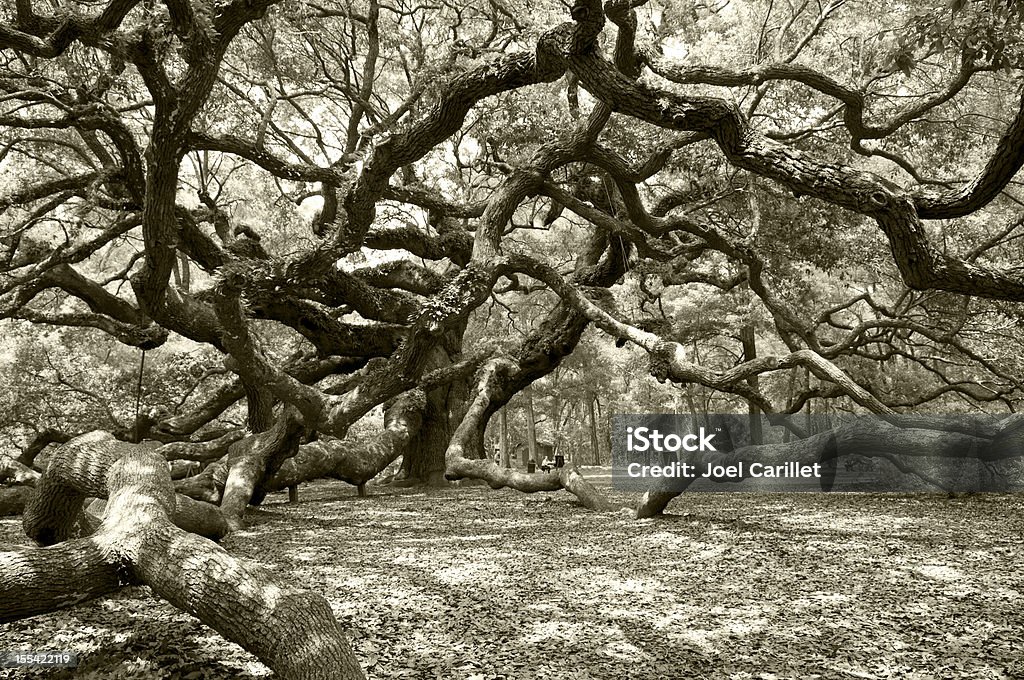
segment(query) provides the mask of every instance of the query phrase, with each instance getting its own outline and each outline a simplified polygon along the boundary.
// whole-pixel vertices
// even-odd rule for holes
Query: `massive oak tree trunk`
[[[402,466],[395,481],[401,485],[417,485],[440,486],[445,484],[445,452],[464,411],[465,389],[461,380],[427,392],[422,425],[413,435],[404,452]],[[461,349],[462,335],[465,327],[461,325],[453,331],[446,333],[439,344],[430,350],[425,366],[427,370],[448,366]]]
[[[107,433],[90,433],[75,439],[56,453],[25,516],[26,533],[48,549],[7,546],[0,548],[0,621],[10,621],[67,607],[115,590],[128,583],[140,583],[256,655],[280,677],[292,680],[344,680],[364,677],[327,602],[317,594],[296,589],[265,568],[232,557],[217,544],[180,528],[185,516],[219,515],[217,508],[174,495],[164,458],[149,450],[114,440]],[[86,494],[108,498],[102,522],[95,532],[82,538],[72,538]]]
[[[445,471],[444,454],[454,429],[452,413],[459,410],[460,404],[452,402],[449,388],[441,388],[432,392],[427,396],[423,427],[416,432],[406,449],[399,475],[396,481],[402,485],[423,484],[429,486],[441,486],[445,484],[444,475]]]

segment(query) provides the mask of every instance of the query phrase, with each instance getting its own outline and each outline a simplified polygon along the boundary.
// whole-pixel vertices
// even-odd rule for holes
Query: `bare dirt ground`
[[[1024,497],[1017,495],[943,495],[692,493],[673,501],[670,517],[636,522],[627,513],[599,514],[582,509],[568,493],[529,496],[477,486],[436,491],[377,489],[365,500],[340,481],[302,486],[300,505],[287,505],[285,494],[273,495],[249,516],[250,528],[224,540],[230,552],[266,563],[326,596],[349,631],[356,652],[370,678],[436,678],[440,680],[645,680],[668,679],[1024,678]],[[0,627],[0,650],[73,650],[82,658],[76,670],[7,671],[7,677],[241,679],[270,675],[252,656],[139,587],[110,598]],[[0,520],[0,541],[25,543],[17,517]],[[608,470],[587,469],[586,475],[607,487]],[[617,494],[624,503],[635,503],[635,495]]]

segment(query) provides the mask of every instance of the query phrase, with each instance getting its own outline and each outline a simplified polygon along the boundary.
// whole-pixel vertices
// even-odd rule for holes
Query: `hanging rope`
[[[144,348],[141,353],[140,364],[137,383],[135,413],[135,439],[136,443],[140,442],[142,436],[140,416],[142,387],[145,365],[146,351]]]

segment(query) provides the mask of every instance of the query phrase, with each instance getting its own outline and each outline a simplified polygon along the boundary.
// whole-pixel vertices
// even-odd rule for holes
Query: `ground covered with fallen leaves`
[[[249,516],[249,529],[222,542],[232,553],[262,562],[326,597],[349,632],[357,655],[370,678],[488,680],[880,678],[1024,678],[1024,497],[1017,495],[947,495],[692,493],[675,500],[664,518],[636,521],[627,513],[599,514],[582,509],[568,493],[531,495],[473,487],[429,491],[376,489],[363,500],[341,481],[302,486],[300,504],[288,505],[285,495],[273,495]],[[271,675],[257,660],[189,616],[152,597],[147,588],[131,589],[66,611],[0,626],[0,650],[73,650],[82,657],[77,670],[7,671],[9,677],[114,679],[118,678],[249,679]],[[26,542],[16,518],[0,520],[0,541]],[[607,471],[584,471],[607,488]],[[635,495],[616,494],[623,503],[635,504]]]

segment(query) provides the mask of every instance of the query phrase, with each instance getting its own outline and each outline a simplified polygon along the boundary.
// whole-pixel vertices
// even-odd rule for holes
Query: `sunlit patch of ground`
[[[249,528],[223,542],[232,553],[262,561],[330,599],[370,677],[478,680],[730,678],[734,679],[811,678],[1024,678],[1024,496],[984,495],[949,498],[944,495],[690,494],[674,501],[667,518],[636,521],[623,514],[596,514],[580,508],[569,494],[527,495],[478,487],[433,491],[379,491],[362,500],[340,481],[302,486],[302,504],[291,506],[278,494],[249,515]],[[65,612],[0,626],[0,649],[72,649],[83,655],[79,671],[11,672],[9,677],[88,678],[254,678],[268,674],[252,657],[186,615],[137,588]],[[17,520],[0,522],[0,540],[23,540]]]

